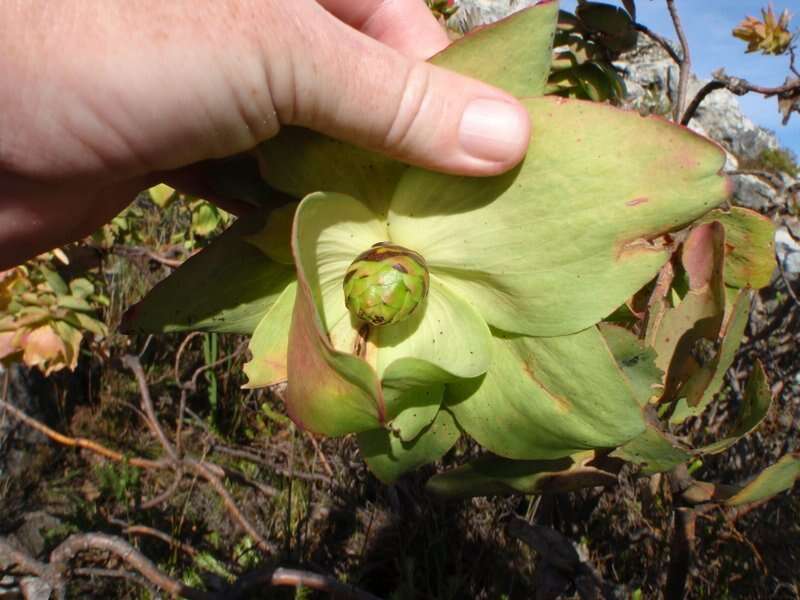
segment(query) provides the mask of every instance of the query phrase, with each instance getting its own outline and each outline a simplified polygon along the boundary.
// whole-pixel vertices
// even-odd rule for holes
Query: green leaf
[[[66,295],[70,294],[69,288],[61,276],[55,271],[40,265],[39,269],[51,290],[57,295]]]
[[[775,464],[769,467],[759,474],[756,478],[737,493],[725,502],[730,506],[738,506],[768,499],[782,492],[791,488],[800,476],[800,453],[792,453],[783,457]]]
[[[588,449],[619,446],[645,430],[642,413],[627,382],[597,329],[590,328],[577,334],[553,338],[528,338],[494,331],[493,362],[486,376],[447,385],[445,402],[462,428],[482,446],[501,456],[522,459],[541,459],[558,458]]]
[[[157,206],[162,209],[167,208],[178,196],[173,188],[163,183],[161,183],[152,187],[147,190],[150,200]]]
[[[260,249],[269,258],[281,264],[294,265],[291,247],[291,237],[292,225],[298,202],[291,202],[272,210],[269,214],[263,229],[245,239]]]
[[[251,334],[272,305],[289,283],[295,279],[294,268],[271,261],[257,248],[247,241],[247,237],[264,227],[266,215],[259,211],[242,218],[217,238],[204,250],[190,258],[170,276],[155,286],[141,302],[130,308],[123,318],[122,329],[129,332],[165,332],[195,330]]]
[[[202,201],[192,209],[192,230],[196,235],[207,236],[213,232],[218,227],[222,220],[222,217],[219,209],[205,201]]]
[[[756,360],[755,366],[746,384],[737,422],[732,431],[722,439],[708,446],[699,449],[700,452],[711,454],[719,453],[725,451],[740,439],[758,427],[769,411],[772,400],[772,396],[761,360]]]
[[[69,281],[69,288],[72,295],[81,298],[86,299],[95,293],[95,287],[88,279],[82,278],[77,278]]]
[[[406,169],[405,165],[379,154],[297,127],[284,127],[278,135],[258,146],[256,150],[263,178],[270,185],[298,199],[317,191],[335,192],[351,196],[370,206],[377,214],[385,214],[392,191],[400,174]]]
[[[537,96],[543,94],[550,68],[551,52],[558,14],[558,2],[547,2],[516,13],[507,18],[477,30],[455,42],[429,61],[434,64],[480,80],[505,90],[518,97]]]
[[[406,320],[396,324],[372,329],[369,340],[375,347],[375,359],[377,371],[385,386],[399,388],[451,381],[461,378],[475,377],[486,372],[491,361],[492,335],[485,322],[472,306],[432,276],[429,295],[426,303]]]
[[[423,254],[432,272],[460,296],[470,301],[493,327],[530,335],[551,336],[580,331],[604,318],[649,281],[669,257],[669,251],[659,243],[658,236],[693,221],[723,200],[727,194],[726,182],[718,174],[725,158],[718,146],[666,122],[607,106],[557,98],[525,99],[532,120],[534,133],[527,157],[521,165],[507,174],[492,178],[459,178],[412,168],[403,175],[391,203],[389,231],[392,241]]]
[[[526,494],[563,493],[589,487],[611,485],[617,482],[616,475],[587,464],[594,457],[593,453],[582,453],[578,455],[554,460],[522,461],[510,460],[493,456],[487,456],[455,469],[433,477],[426,483],[426,490],[434,495],[452,499],[515,493]]]
[[[726,237],[726,251],[724,279],[727,286],[738,288],[749,287],[759,289],[768,286],[776,266],[774,240],[775,226],[771,219],[749,209],[734,206],[730,211],[714,210],[703,218],[702,222],[718,221],[724,226]]]
[[[737,351],[743,338],[748,319],[752,293],[749,289],[742,289],[739,293],[728,313],[719,334],[719,348],[708,364],[702,366],[692,371],[674,395],[678,400],[670,418],[671,423],[680,423],[690,416],[696,416],[703,412],[719,391],[723,383],[725,373],[733,363]],[[669,384],[664,400],[671,399]]]
[[[383,429],[376,429],[361,433],[357,436],[362,455],[371,471],[384,483],[391,483],[404,473],[440,459],[456,442],[460,434],[451,414],[444,410],[440,410],[434,421],[420,433],[418,437],[411,442],[404,442],[393,432]]]
[[[618,365],[629,381],[640,406],[645,407],[652,397],[658,395],[658,388],[662,385],[664,372],[655,365],[656,353],[652,348],[646,347],[638,337],[630,331],[622,327],[602,322],[599,327]]]
[[[74,315],[82,328],[92,333],[99,338],[107,337],[108,333],[107,326],[102,322],[86,314],[78,312]]]
[[[650,474],[669,471],[675,467],[686,462],[692,458],[691,454],[676,441],[672,441],[654,424],[648,422],[647,429],[643,433],[612,452],[611,456],[639,465],[643,473]]]
[[[257,388],[264,387],[278,383],[287,379],[287,364],[288,342],[290,327],[297,289],[296,282],[291,282],[286,288],[259,323],[252,336],[248,347],[252,356],[251,360],[244,365],[244,372],[248,378],[247,388]]]
[[[409,318],[399,323],[371,328],[350,315],[344,301],[343,282],[347,269],[356,257],[375,243],[385,241],[388,236],[384,223],[363,203],[342,194],[320,192],[305,198],[295,218],[299,224],[299,254],[323,323],[334,347],[341,352],[353,353],[357,343],[363,346],[363,356],[374,368],[386,387],[399,391],[453,380],[462,377],[474,377],[485,372],[491,359],[491,334],[485,322],[472,306],[432,277],[428,299]],[[390,403],[395,394],[386,397],[389,414],[393,412]]]
[[[59,307],[75,311],[88,313],[94,311],[94,309],[85,299],[70,295],[65,295],[61,296],[58,296],[57,303]]]
[[[294,223],[292,246],[297,267],[298,289],[293,313],[288,346],[287,374],[290,384],[287,391],[287,413],[300,428],[317,433],[334,436],[380,428],[387,419],[381,387],[374,369],[365,361],[351,354],[336,350],[329,337],[325,319],[332,316],[325,314],[321,286],[334,280],[341,266],[342,274],[347,265],[337,265],[337,259],[346,263],[353,247],[357,247],[362,236],[368,237],[380,229],[380,223],[366,207],[343,195],[318,193],[308,196],[298,207]],[[332,232],[329,227],[331,210],[336,210],[343,224],[349,223],[353,239],[339,235],[345,226]],[[332,260],[323,270],[317,265],[318,254],[323,249]]]
[[[417,388],[409,390],[401,395],[391,404],[387,403],[388,416],[391,420],[390,425],[391,430],[404,442],[409,442],[416,438],[424,428],[428,426],[437,416],[442,400],[444,392],[444,386],[439,384],[424,388]]]

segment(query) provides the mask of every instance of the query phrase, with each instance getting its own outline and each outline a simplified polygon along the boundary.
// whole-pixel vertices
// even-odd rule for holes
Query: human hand
[[[87,235],[112,218],[143,189],[201,161],[235,155],[276,134],[282,124],[303,126],[432,169],[467,175],[493,175],[509,169],[523,157],[531,131],[527,114],[514,98],[494,88],[422,62],[448,45],[448,38],[421,0],[292,0],[133,0],[126,2],[61,1],[56,3],[10,1],[0,5],[0,68],[5,80],[0,89],[0,269],[13,266],[35,254]]]

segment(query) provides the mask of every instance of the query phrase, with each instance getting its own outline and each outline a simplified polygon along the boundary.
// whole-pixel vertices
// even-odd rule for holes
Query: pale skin
[[[422,62],[448,45],[448,37],[420,0],[91,0],[4,0],[0,5],[0,223],[0,271],[42,252],[89,234],[122,210],[140,190],[160,181],[185,181],[199,162],[243,153],[288,125],[300,125],[426,168],[457,174],[484,176],[505,172],[522,159],[531,134],[527,113],[514,98],[495,88]]]

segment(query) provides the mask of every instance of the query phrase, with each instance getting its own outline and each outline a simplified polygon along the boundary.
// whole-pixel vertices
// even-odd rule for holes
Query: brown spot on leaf
[[[628,206],[632,207],[644,204],[648,202],[649,202],[649,198],[645,197],[638,197],[633,199],[626,202],[626,206]]]
[[[533,366],[530,363],[523,361],[522,366],[526,376],[530,378],[553,402],[557,411],[563,414],[571,412],[572,406],[569,400],[553,393],[540,381],[539,381],[535,375]]]

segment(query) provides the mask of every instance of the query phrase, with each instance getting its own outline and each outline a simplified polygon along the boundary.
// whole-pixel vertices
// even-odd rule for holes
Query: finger
[[[280,121],[285,124],[298,124],[388,154],[406,162],[445,172],[469,175],[490,175],[506,171],[521,160],[529,142],[530,126],[527,112],[512,96],[485,84],[407,57],[330,17],[326,19],[311,19],[302,31],[301,50],[293,54],[291,71],[278,65],[271,75],[273,98]],[[337,48],[336,54],[330,54],[330,48]]]
[[[339,19],[372,38],[385,44],[412,58],[426,59],[446,48],[450,41],[444,29],[435,19],[423,0],[367,0],[360,2],[349,0],[317,0],[330,12]]]

